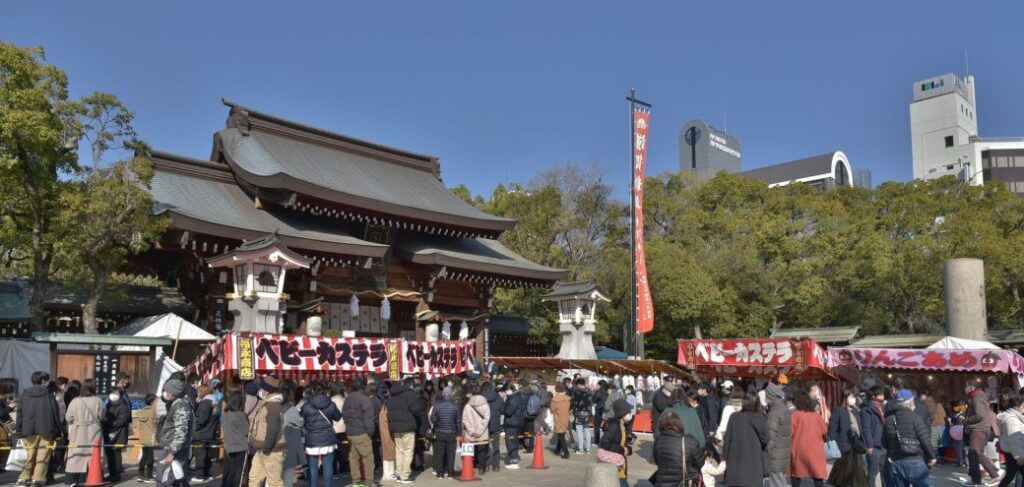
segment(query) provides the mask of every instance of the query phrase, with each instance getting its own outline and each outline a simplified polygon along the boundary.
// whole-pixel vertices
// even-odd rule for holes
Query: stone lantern
[[[596,303],[600,301],[611,302],[592,280],[579,282],[557,283],[549,294],[542,296],[543,301],[557,303],[559,312],[559,329],[562,336],[562,342],[559,353],[555,357],[565,360],[596,360],[596,353],[592,340],[595,329]]]
[[[234,291],[226,295],[228,302],[228,309],[234,316],[233,333],[247,332],[252,333],[281,333],[288,295],[284,293],[285,276],[288,269],[309,268],[312,261],[292,251],[280,241],[276,233],[256,240],[246,242],[232,251],[210,259],[208,264],[213,268],[231,267],[234,275]]]

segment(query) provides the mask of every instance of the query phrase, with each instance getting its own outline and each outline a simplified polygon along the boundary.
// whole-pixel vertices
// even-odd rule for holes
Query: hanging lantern
[[[458,336],[460,340],[465,340],[469,338],[469,330],[468,325],[464,319],[460,325],[459,333]]]
[[[441,340],[451,340],[451,326],[450,322],[446,320],[442,325]]]
[[[384,297],[381,304],[380,315],[382,320],[387,321],[391,318],[391,308],[390,303],[386,295]]]
[[[350,313],[352,317],[358,317],[360,313],[360,309],[359,300],[356,294],[354,292],[350,299]]]

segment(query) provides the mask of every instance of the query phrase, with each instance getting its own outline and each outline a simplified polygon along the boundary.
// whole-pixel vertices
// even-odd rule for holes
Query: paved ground
[[[565,487],[584,486],[584,477],[587,464],[596,461],[593,453],[589,455],[573,455],[568,459],[562,459],[546,451],[545,456],[546,464],[551,467],[546,470],[535,470],[525,469],[487,473],[477,485],[508,485],[521,484],[548,487]],[[642,487],[650,486],[646,479],[654,472],[655,466],[649,462],[652,442],[642,434],[634,454],[629,460],[629,482],[631,486]],[[960,485],[965,471],[951,466],[941,466],[932,471],[931,482],[934,487],[952,487]],[[420,475],[415,485],[428,487],[455,484],[450,480],[438,480],[428,470]],[[17,478],[17,472],[0,473],[0,486],[14,485]],[[140,484],[132,479],[118,483],[118,487],[139,487],[153,484]],[[215,476],[214,480],[199,485],[203,487],[220,487],[220,478]],[[521,455],[522,466],[529,465],[532,460],[532,455]],[[136,472],[134,467],[130,467],[124,477],[134,479]],[[333,487],[344,487],[349,483],[345,480],[335,480]],[[309,487],[304,479],[296,482],[296,487]],[[56,480],[58,486],[63,484],[63,476],[59,474]],[[215,473],[219,472],[219,466],[214,466]],[[805,487],[811,487],[807,481]],[[392,483],[384,483],[388,486]]]

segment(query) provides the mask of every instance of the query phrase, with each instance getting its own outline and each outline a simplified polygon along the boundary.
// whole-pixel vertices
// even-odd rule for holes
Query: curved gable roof
[[[464,202],[449,191],[439,178],[439,165],[436,158],[403,151],[292,122],[226,102],[233,108],[227,128],[216,133],[215,146],[239,178],[258,187],[287,190],[357,208],[423,221],[500,233],[513,227],[516,221],[487,214]]]

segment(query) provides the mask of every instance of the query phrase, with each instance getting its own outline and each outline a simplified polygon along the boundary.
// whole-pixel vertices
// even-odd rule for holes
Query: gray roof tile
[[[176,227],[233,239],[258,239],[277,231],[280,240],[293,249],[302,249],[362,256],[382,257],[388,246],[368,242],[346,234],[336,227],[307,216],[283,211],[270,211],[257,208],[254,199],[243,191],[224,168],[217,168],[216,164],[190,161],[166,153],[154,153],[157,168],[150,191],[157,203],[156,213],[170,213]],[[203,177],[188,173],[187,170],[221,172],[222,176]]]
[[[429,265],[447,266],[454,269],[461,269],[474,272],[499,274],[535,280],[554,281],[565,277],[567,271],[552,268],[535,263],[507,248],[500,241],[483,238],[472,238],[456,239],[425,236],[404,235],[395,244],[397,251],[415,263]]]
[[[512,227],[515,221],[484,213],[455,196],[430,170],[387,161],[366,155],[292,137],[254,130],[247,135],[234,128],[227,128],[217,134],[229,163],[239,168],[238,176],[260,187],[292,190],[367,210],[450,225],[493,230],[504,230]]]

